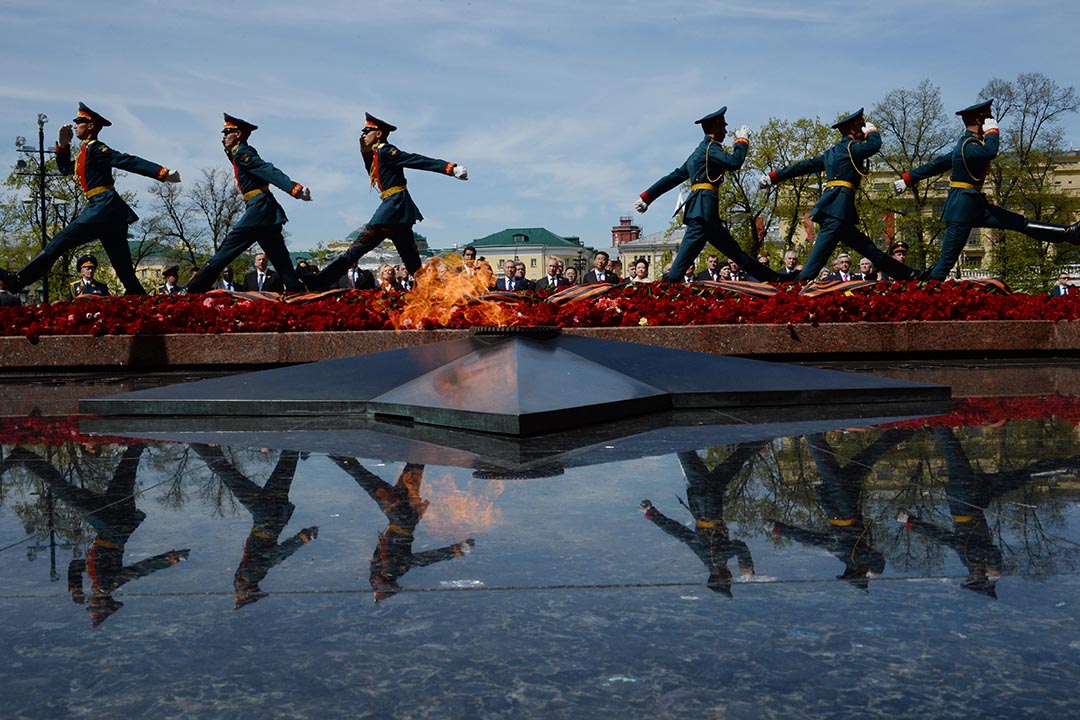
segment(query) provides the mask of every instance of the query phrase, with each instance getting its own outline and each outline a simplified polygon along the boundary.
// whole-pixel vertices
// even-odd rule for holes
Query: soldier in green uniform
[[[973,228],[984,227],[1020,232],[1041,242],[1080,244],[1080,222],[1067,227],[1028,219],[1016,213],[989,203],[982,190],[992,161],[999,151],[1000,134],[997,122],[992,116],[992,99],[956,112],[965,126],[964,132],[952,150],[919,167],[904,173],[894,184],[895,193],[900,194],[921,180],[950,171],[950,186],[941,218],[946,224],[941,253],[935,265],[927,271],[928,279],[945,280],[958,260]]]
[[[653,184],[634,201],[637,212],[644,213],[656,198],[687,180],[691,182],[690,193],[682,207],[684,214],[685,234],[670,268],[660,279],[664,282],[682,282],[686,271],[707,243],[711,244],[759,280],[767,282],[790,279],[761,264],[747,254],[738,244],[719,215],[719,186],[726,172],[739,169],[743,165],[749,144],[749,126],[743,125],[736,131],[733,152],[727,153],[720,144],[726,136],[726,105],[719,110],[696,121],[706,136],[683,164]]]
[[[258,243],[283,281],[285,289],[290,292],[301,292],[304,288],[292,265],[291,258],[284,240],[283,226],[287,221],[287,215],[270,192],[269,185],[275,185],[299,200],[311,201],[310,189],[293,181],[284,173],[261,158],[256,150],[247,143],[251,132],[257,129],[256,125],[225,113],[222,134],[222,144],[232,164],[238,187],[246,204],[245,212],[240,219],[230,230],[218,250],[187,284],[186,292],[204,292],[211,289],[222,270],[254,243]]]
[[[82,295],[108,296],[110,293],[107,285],[95,279],[95,274],[98,263],[97,259],[92,255],[84,255],[77,260],[81,278],[69,284],[68,300],[70,301]]]
[[[413,225],[424,219],[407,188],[404,169],[409,168],[450,175],[464,181],[469,178],[466,168],[451,162],[402,151],[387,142],[388,136],[396,127],[365,112],[366,121],[360,137],[361,154],[372,186],[378,190],[382,202],[359,236],[346,251],[315,276],[309,284],[315,289],[326,289],[332,286],[354,262],[388,238],[392,241],[409,274],[414,275],[421,269],[421,259],[413,237]]]
[[[865,122],[862,107],[831,126],[843,135],[841,140],[821,156],[804,160],[777,171],[772,171],[762,177],[758,186],[764,190],[784,180],[813,173],[826,173],[826,181],[822,194],[812,211],[811,216],[820,229],[809,256],[798,278],[802,282],[816,280],[819,273],[838,244],[842,243],[870,260],[876,268],[883,270],[891,277],[899,279],[915,279],[916,272],[878,248],[871,239],[858,229],[859,218],[855,205],[855,194],[863,178],[869,176],[869,158],[880,150],[882,142],[880,134],[875,126]]]
[[[112,167],[166,182],[180,183],[180,173],[140,158],[113,150],[98,139],[100,130],[111,125],[109,121],[80,102],[77,117],[59,129],[56,156],[58,169],[63,174],[77,177],[88,202],[73,222],[53,237],[44,250],[18,272],[0,270],[0,277],[13,292],[43,277],[62,253],[96,240],[100,240],[114,271],[128,294],[143,295],[145,290],[136,277],[127,240],[128,226],[139,219],[114,188]],[[80,150],[73,160],[70,145],[73,136],[81,141]]]

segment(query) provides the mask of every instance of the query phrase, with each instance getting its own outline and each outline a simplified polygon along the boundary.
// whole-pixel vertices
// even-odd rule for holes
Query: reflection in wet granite
[[[238,434],[189,443],[88,436],[56,417],[0,421],[0,622],[8,648],[0,673],[9,717],[568,717],[628,717],[1069,716],[1077,712],[1080,574],[1080,404],[1070,398],[958,403],[950,415],[858,427],[808,425],[800,435],[744,436],[727,445],[642,452],[609,439],[611,462],[590,462],[580,453],[603,454],[603,444],[558,457],[559,473],[533,478],[432,462],[430,445],[420,461],[250,445]]]

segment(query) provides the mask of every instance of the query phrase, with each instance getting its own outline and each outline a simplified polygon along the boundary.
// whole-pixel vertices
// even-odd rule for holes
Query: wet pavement
[[[70,396],[49,385],[23,416],[0,418],[0,627],[6,640],[0,675],[5,717],[318,718],[689,717],[1068,717],[1080,710],[1075,688],[1080,677],[1080,397],[1067,386],[1020,396],[962,397],[933,416],[803,420],[798,426],[731,414],[717,430],[703,423],[658,434],[635,427],[572,443],[564,454],[546,440],[539,460],[521,449],[468,453],[468,437],[458,435],[440,458],[437,441],[375,443],[376,431],[304,430],[303,421],[283,421],[277,432],[156,429],[140,442],[130,426],[105,434],[92,420],[66,415]]]

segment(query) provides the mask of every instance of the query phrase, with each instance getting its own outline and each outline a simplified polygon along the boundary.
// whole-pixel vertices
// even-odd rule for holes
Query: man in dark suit
[[[610,261],[610,257],[608,253],[601,250],[594,256],[594,269],[585,274],[582,284],[588,284],[605,283],[614,284],[619,282],[619,277],[613,272],[606,269]]]
[[[240,285],[236,282],[232,266],[226,266],[222,271],[219,281],[217,285],[219,289],[230,291],[236,291],[240,289]]]
[[[826,278],[827,281],[839,281],[846,282],[854,278],[850,271],[852,262],[850,255],[846,253],[843,253],[836,258],[837,266],[836,271],[830,274]]]
[[[504,275],[496,280],[496,290],[505,291],[512,291],[519,288],[514,287],[516,264],[514,260],[506,260],[503,265]]]
[[[700,281],[720,281],[720,276],[719,261],[717,255],[709,255],[706,260],[706,269],[696,275],[693,279]]]
[[[519,261],[515,263],[515,273],[513,286],[515,291],[531,291],[536,289],[535,283],[526,277],[526,265]]]
[[[255,258],[255,269],[245,274],[243,290],[250,291],[283,292],[283,286],[277,273],[269,267],[268,256],[264,253],[258,253]]]
[[[1063,272],[1059,274],[1058,285],[1049,292],[1050,297],[1061,297],[1069,295],[1077,294],[1077,289],[1070,285],[1070,277],[1068,273]]]
[[[554,258],[550,258],[547,262],[547,274],[535,283],[535,290],[549,290],[554,291],[562,287],[566,287],[570,285],[569,281],[560,274],[559,267],[560,263],[558,259]]]
[[[21,299],[16,295],[8,292],[5,283],[0,279],[0,307],[18,307],[22,305]]]
[[[338,279],[335,285],[336,288],[345,289],[371,290],[377,287],[373,273],[369,270],[359,268],[357,263],[354,262],[350,268]]]

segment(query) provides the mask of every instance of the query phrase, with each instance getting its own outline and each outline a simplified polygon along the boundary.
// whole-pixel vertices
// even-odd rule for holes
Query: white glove
[[[773,186],[773,182],[771,176],[767,173],[762,176],[758,184],[760,190],[765,190]]]
[[[908,513],[902,513],[897,516],[897,522],[903,524],[907,523],[910,516]]]
[[[304,187],[299,195],[299,199],[305,201],[311,201],[311,193],[310,188]]]
[[[735,139],[749,139],[751,132],[749,126],[744,124],[737,129],[735,133]]]
[[[876,126],[869,122],[864,124],[862,128],[862,132],[864,135],[877,131]]]
[[[639,198],[635,200],[634,206],[638,213],[645,213],[648,208],[648,204],[644,200],[639,197]]]
[[[894,192],[898,195],[903,193],[908,187],[905,181],[902,178],[897,180],[893,184]]]
[[[773,521],[766,521],[763,526],[764,531],[768,534],[773,534],[775,531],[776,523]]]
[[[639,506],[641,512],[646,513],[654,508],[650,500],[646,499],[642,500]]]
[[[178,171],[175,170],[168,172],[164,179],[164,182],[175,183],[180,183],[181,181],[180,175]]]
[[[988,132],[992,130],[998,130],[999,128],[997,121],[993,117],[984,119],[982,124],[982,128],[984,133]]]
[[[469,180],[468,179],[468,173],[466,168],[462,166],[456,165],[453,170],[453,176],[458,179],[465,181]]]
[[[459,549],[462,555],[466,555],[472,552],[474,548],[475,544],[475,540],[470,538],[465,541],[459,545]]]

